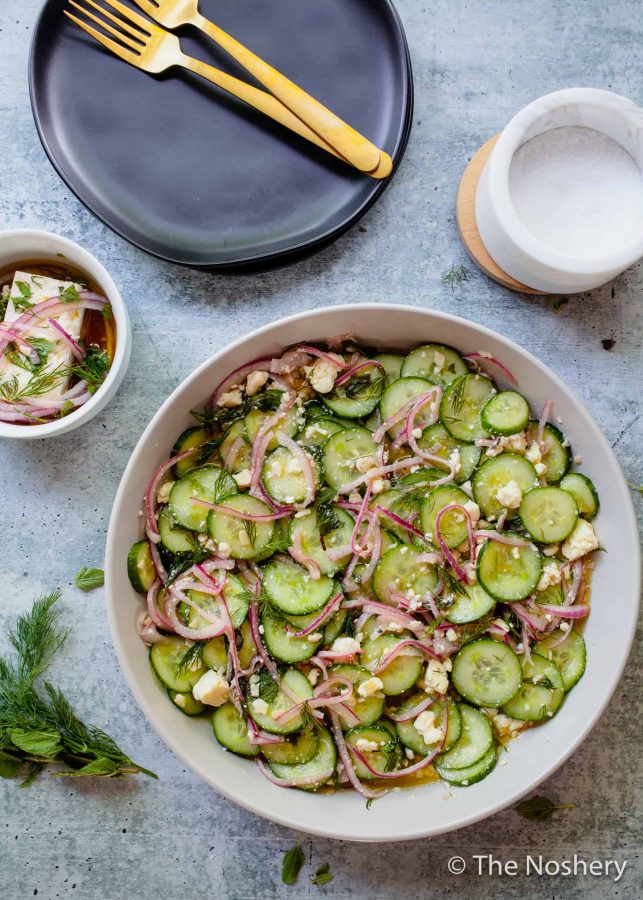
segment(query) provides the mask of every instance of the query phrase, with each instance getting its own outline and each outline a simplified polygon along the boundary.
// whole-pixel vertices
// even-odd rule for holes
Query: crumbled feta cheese
[[[472,484],[470,480],[468,480],[461,485],[460,484],[461,489],[466,493],[467,493],[469,497],[473,497],[473,493]]]
[[[308,676],[308,680],[311,685],[315,686],[319,680],[320,674],[319,669],[314,668],[309,671]]]
[[[596,549],[599,545],[599,543],[591,523],[583,519],[579,519],[572,533],[562,545],[562,553],[565,558],[569,560],[575,560],[584,555]]]
[[[404,750],[406,758],[410,760],[414,759],[414,755],[413,751],[409,748],[405,746]]]
[[[359,473],[364,474],[373,468],[377,467],[378,464],[376,458],[372,456],[358,458],[355,462],[355,468]]]
[[[500,734],[509,734],[520,730],[525,727],[525,723],[507,716],[495,709],[486,709],[489,716],[496,731]]]
[[[251,473],[250,469],[245,469],[233,475],[233,477],[237,484],[241,488],[245,488],[250,486],[251,480]]]
[[[288,504],[293,504],[295,501],[295,497],[293,496],[288,496],[285,498],[285,502]]]
[[[520,558],[520,549],[518,546],[514,546],[511,551],[512,557],[517,560],[521,559]]]
[[[301,510],[296,513],[295,514],[294,518],[299,519],[306,517],[310,515],[312,511],[309,509],[304,509],[306,510]]]
[[[537,591],[544,591],[549,587],[560,583],[561,579],[561,574],[559,566],[555,562],[551,562],[544,567],[539,581],[537,587]]]
[[[243,401],[241,389],[238,387],[221,395],[217,402],[217,406],[227,408],[231,408],[242,405]]]
[[[568,632],[570,629],[570,624],[566,622],[561,622],[559,628],[560,626],[560,630],[564,632]]]
[[[307,637],[308,642],[312,643],[316,643],[321,640],[323,636],[322,633],[316,632],[309,634]]]
[[[543,475],[546,471],[547,467],[544,463],[540,462],[541,463],[536,463],[534,467],[536,472],[539,476]]]
[[[218,555],[223,558],[228,558],[231,554],[231,547],[226,541],[219,543],[217,550]]]
[[[173,699],[175,705],[184,710],[186,706],[186,699],[185,695],[180,693],[176,693]]]
[[[573,459],[575,465],[582,465],[583,460],[581,456],[580,455],[576,455]]]
[[[400,622],[392,620],[382,624],[383,629],[385,632],[396,633],[402,632],[405,628],[404,624]]]
[[[556,555],[559,551],[560,547],[561,546],[557,543],[543,548],[542,551],[543,555],[547,557],[551,557]]]
[[[500,443],[503,449],[519,453],[525,453],[526,447],[526,439],[524,433],[521,432],[515,435],[508,436],[501,439]]]
[[[227,681],[220,673],[210,670],[203,675],[196,683],[192,689],[194,699],[210,706],[219,707],[228,700],[230,687]]]
[[[269,471],[270,475],[276,478],[282,477],[284,473],[283,465],[279,459],[273,459],[269,466]]]
[[[163,483],[159,488],[157,492],[156,500],[158,504],[164,504],[168,503],[171,490],[175,483],[175,481],[170,480]]]
[[[415,439],[418,440],[422,437],[422,429],[417,427],[412,430],[412,434]]]
[[[244,547],[249,547],[251,544],[250,537],[245,529],[240,529],[237,536],[240,544]]]
[[[469,514],[471,518],[472,522],[475,527],[480,518],[480,509],[477,503],[472,500],[468,500],[463,504],[464,508]]]
[[[255,674],[250,677],[249,681],[250,693],[253,698],[259,697],[260,680],[258,675]]]
[[[451,452],[449,456],[448,461],[452,469],[454,475],[458,474],[461,469],[461,460],[460,451],[456,448]]]
[[[266,701],[260,698],[252,701],[253,711],[258,714],[265,715],[268,713],[269,707]]]
[[[424,681],[424,691],[431,692],[435,691],[439,694],[445,694],[448,689],[448,675],[445,665],[438,660],[431,659],[428,661]]]
[[[338,369],[330,363],[320,359],[314,366],[309,376],[310,383],[314,390],[320,393],[325,394],[330,393],[333,389]]]
[[[293,456],[287,463],[286,468],[287,473],[295,475],[303,472],[303,466],[301,460]]]
[[[359,751],[363,753],[368,752],[373,752],[379,750],[380,745],[376,742],[368,740],[369,739],[359,738],[355,744],[355,748]]]
[[[375,495],[379,494],[386,490],[390,487],[390,483],[388,480],[377,477],[371,482],[371,486],[372,494]]]
[[[340,637],[335,640],[331,648],[333,652],[339,655],[351,655],[360,651],[361,647],[358,641],[353,638],[347,637]]]
[[[269,373],[264,371],[253,371],[248,376],[246,382],[246,392],[248,396],[253,396],[264,387],[269,378]]]
[[[511,479],[507,484],[500,487],[494,496],[500,504],[505,508],[511,509],[518,508],[522,501],[522,490],[515,480]]]
[[[435,713],[427,709],[417,717],[414,722],[414,726],[426,744],[433,744],[442,739],[443,734],[441,729],[435,725]]]
[[[436,350],[434,353],[434,373],[436,374],[440,372],[444,366],[446,359],[445,355],[440,352]]]
[[[306,437],[309,439],[313,439],[317,437],[326,437],[328,434],[328,430],[323,428],[322,426],[317,423],[314,423],[307,427],[306,432]]]
[[[535,465],[542,462],[542,454],[539,446],[537,442],[533,442],[527,450],[525,455],[530,462]]]
[[[357,690],[358,695],[363,698],[367,698],[374,695],[383,690],[383,683],[381,679],[375,676],[373,676],[360,683]]]
[[[446,638],[451,642],[456,642],[458,637],[457,632],[453,629],[448,629],[446,632]]]
[[[359,504],[362,502],[362,498],[360,494],[357,492],[352,492],[349,496],[348,498],[349,502],[355,504]]]

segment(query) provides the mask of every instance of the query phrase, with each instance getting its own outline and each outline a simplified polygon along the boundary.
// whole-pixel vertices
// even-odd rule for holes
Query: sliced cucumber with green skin
[[[201,426],[196,426],[187,429],[180,435],[172,449],[170,456],[173,457],[189,449],[196,447],[200,447],[210,441],[212,436],[208,428]],[[200,456],[204,455],[196,452],[189,456],[175,463],[172,470],[175,478],[179,479],[189,471],[201,464]]]
[[[479,583],[490,595],[503,602],[511,602],[524,599],[535,591],[542,572],[543,563],[541,553],[531,545],[514,547],[491,540],[487,540],[480,551],[477,560],[477,575]]]
[[[459,487],[452,485],[443,485],[431,489],[422,505],[420,516],[421,528],[424,534],[431,537],[426,539],[438,547],[438,537],[436,527],[437,518],[441,510],[452,505],[464,506],[471,498]],[[467,516],[460,510],[446,511],[440,520],[440,533],[444,542],[449,549],[455,548],[468,538]]]
[[[422,674],[423,658],[420,656],[399,654],[391,661],[382,672],[377,675],[383,683],[383,692],[388,696],[401,694],[410,689]],[[384,657],[393,650],[398,643],[410,637],[409,633],[403,634],[384,634],[374,639],[366,639],[362,646],[363,651],[359,661],[372,672],[381,662]]]
[[[523,672],[523,683],[518,693],[508,702],[501,707],[504,714],[518,720],[525,721],[542,721],[552,717],[560,707],[565,693],[561,674],[557,666],[552,661],[532,651],[530,661],[523,660],[522,666]]]
[[[403,758],[397,735],[392,735],[388,729],[381,725],[359,725],[349,730],[345,737],[348,749],[354,748],[361,752],[372,767],[377,773],[384,774],[389,773],[400,767]],[[357,778],[368,780],[376,777],[361,761],[355,754],[351,753],[351,759]],[[382,748],[377,750],[363,750],[357,745],[360,740],[368,741]]]
[[[463,593],[457,595],[453,603],[446,612],[446,619],[453,624],[465,624],[479,620],[494,608],[496,600],[492,597],[478,584],[463,586]]]
[[[405,722],[397,722],[396,727],[398,736],[402,744],[418,754],[424,756],[428,755],[436,749],[437,744],[428,745],[416,728],[413,719]],[[461,732],[461,716],[458,704],[449,697],[446,701],[448,708],[448,724],[444,752],[450,749],[459,739]],[[395,710],[396,714],[402,714],[415,707],[425,698],[427,694],[415,693],[408,698]],[[444,716],[445,698],[439,698],[427,708],[435,714],[435,726],[441,728]]]
[[[261,751],[264,757],[270,762],[288,766],[305,764],[317,755],[319,748],[319,740],[316,730],[312,729],[302,731],[280,744],[267,744],[262,746]]]
[[[232,703],[226,703],[214,711],[212,719],[212,726],[215,737],[220,744],[228,750],[245,757],[256,757],[259,753],[259,748],[251,743],[248,734],[248,725],[236,709]]]
[[[538,654],[553,662],[559,670],[562,678],[564,690],[569,691],[580,679],[584,673],[586,665],[586,646],[583,636],[578,632],[571,630],[567,632],[564,642],[558,643],[563,636],[563,632],[557,630],[536,645]],[[551,646],[557,643],[557,646]]]
[[[234,421],[226,430],[219,448],[220,455],[225,464],[225,468],[231,473],[235,474],[245,469],[249,469],[251,465],[252,448],[245,438],[246,433],[244,419],[241,418]],[[235,441],[242,442],[237,444],[238,447],[230,459],[226,459]]]
[[[172,516],[169,506],[164,506],[162,509],[157,521],[157,525],[163,546],[173,554],[184,552],[191,552],[195,550],[198,545],[194,533],[176,524]]]
[[[341,635],[345,626],[348,615],[345,610],[341,610],[333,615],[326,623],[323,630],[324,635],[323,640],[324,645],[328,645],[333,643],[335,639]]]
[[[238,487],[232,476],[223,469],[217,466],[205,466],[188,473],[175,483],[170,492],[169,501],[170,510],[175,521],[184,528],[201,533],[207,532],[208,509],[197,506],[192,503],[190,498],[194,497],[212,503],[223,497],[227,498],[238,493]]]
[[[460,469],[454,480],[459,484],[466,482],[471,478],[480,461],[481,449],[472,444],[463,444],[453,438],[442,424],[438,423],[426,429],[418,443],[421,449],[428,451],[434,455],[444,459],[446,464],[453,450],[458,450],[460,458]],[[446,473],[441,471],[437,476],[438,479]]]
[[[246,699],[249,714],[260,729],[277,734],[291,734],[301,730],[304,725],[305,714],[303,708],[297,711],[292,717],[282,721],[278,721],[279,716],[298,704],[273,682],[269,674],[265,670],[260,673],[259,680],[259,697],[255,698],[248,692]],[[313,694],[312,688],[307,678],[296,669],[288,668],[281,674],[281,684],[300,704],[312,698]],[[262,712],[264,702],[268,708],[266,712]],[[257,700],[262,701],[257,709]]]
[[[390,353],[383,353],[373,357],[384,367],[385,379],[387,385],[398,379],[401,374],[401,370],[403,362],[403,357],[399,355]]]
[[[517,694],[522,684],[522,668],[517,655],[510,647],[498,641],[484,638],[469,643],[460,649],[453,659],[452,678],[454,686],[463,697],[478,706],[496,708],[504,704]]]
[[[323,467],[326,481],[332,487],[337,488],[354,480],[362,474],[357,468],[357,461],[364,459],[375,459],[379,446],[373,441],[371,432],[361,427],[355,427],[334,434],[328,439],[323,448]]]
[[[441,769],[456,770],[468,768],[484,758],[493,747],[493,733],[488,716],[483,712],[467,704],[461,703],[459,707],[461,716],[461,732],[458,740],[451,749],[440,755],[435,765],[436,771],[439,764]]]
[[[600,506],[599,497],[593,482],[588,477],[581,473],[571,473],[564,476],[560,482],[560,488],[570,493],[575,499],[580,515],[587,520],[591,520],[597,515]]]
[[[167,692],[170,699],[177,708],[185,715],[192,717],[202,714],[206,708],[204,704],[194,699],[191,693],[180,693],[168,688]]]
[[[519,515],[523,525],[531,537],[540,543],[549,544],[564,541],[574,529],[578,520],[578,508],[575,500],[571,493],[557,487],[535,488],[524,495],[519,511]]]
[[[407,355],[402,366],[402,375],[426,378],[433,383],[447,386],[459,376],[465,374],[469,371],[465,362],[459,353],[450,347],[438,344],[429,344],[418,348]]]
[[[267,604],[262,614],[261,623],[264,629],[264,641],[270,655],[281,662],[296,663],[311,658],[323,642],[323,636],[315,641],[309,641],[308,637],[292,637],[292,633],[287,622],[270,611]]]
[[[262,480],[267,491],[278,503],[287,504],[300,503],[306,498],[308,489],[303,465],[290,449],[280,446],[266,457],[262,471]],[[314,473],[316,468],[313,460],[309,458],[309,463]]]
[[[519,454],[507,452],[491,458],[482,465],[475,474],[472,480],[472,485],[475,501],[479,506],[484,517],[492,521],[497,519],[505,508],[497,499],[497,494],[500,489],[505,488],[512,480],[516,483],[523,494],[538,486],[538,477],[534,467],[529,460]],[[517,508],[511,508],[507,511],[510,518],[517,516],[518,512]]]
[[[565,440],[563,433],[554,425],[547,423],[544,428],[543,437],[541,444],[542,460],[546,467],[544,475],[547,482],[551,484],[557,484],[568,471],[572,462],[571,447],[564,446]],[[527,441],[529,445],[536,441],[538,422],[531,420],[527,430]]]
[[[398,487],[384,491],[373,498],[369,507],[373,509],[377,506],[389,510],[406,521],[419,511],[422,500],[422,492]],[[399,525],[384,515],[380,513],[380,523],[401,541],[407,541],[409,534],[408,530]],[[442,473],[437,477],[442,477]]]
[[[281,417],[278,422],[270,431],[272,436],[267,446],[267,450],[271,451],[277,448],[278,444],[277,434],[281,432],[293,438],[301,426],[302,412],[300,405],[296,404]],[[275,415],[274,411],[252,410],[244,417],[246,437],[249,444],[253,444],[261,428],[267,420]]]
[[[321,395],[321,399],[331,412],[338,416],[350,419],[361,418],[370,415],[379,403],[384,387],[384,377],[378,366],[369,366],[362,369],[352,378],[338,389],[334,389],[331,393]]]
[[[247,616],[249,605],[249,599],[248,590],[238,577],[228,573],[226,578],[226,582],[222,592],[233,626],[238,629]],[[221,617],[225,622],[225,613],[220,604],[219,598],[194,590],[186,591],[186,596],[201,609],[213,615]],[[180,603],[180,609],[186,623],[190,628],[199,629],[207,627],[211,621],[198,613],[190,604]]]
[[[419,561],[420,551],[409,545],[398,545],[387,551],[382,557],[376,567],[372,580],[372,587],[379,600],[385,603],[393,604],[392,593],[421,598],[428,592],[432,593],[438,585],[438,576],[435,566],[429,563]]]
[[[206,673],[207,668],[202,665],[193,670],[189,668],[181,668],[180,664],[190,644],[178,637],[164,637],[150,648],[149,656],[151,667],[164,686],[179,693],[189,693],[198,680]]]
[[[328,550],[345,546],[349,547],[354,527],[354,521],[346,511],[339,507],[333,506],[332,511],[335,518],[340,524],[323,535],[324,546],[322,546],[322,540],[314,509],[301,519],[293,518],[290,524],[290,545],[297,539],[305,555],[315,560],[320,567],[322,574],[331,575],[342,569],[352,555],[352,551],[348,550],[345,557],[338,560],[331,559],[328,554]]]
[[[493,435],[509,436],[521,432],[527,427],[529,420],[529,406],[527,401],[519,392],[507,390],[499,393],[491,397],[482,409],[481,417],[482,423],[488,432]]]
[[[354,686],[354,696],[345,703],[360,720],[360,725],[371,725],[381,717],[384,707],[384,696],[373,695],[363,698],[359,696],[358,690],[361,683],[373,677],[369,670],[359,665],[343,664],[335,664],[328,669],[328,678],[340,676],[351,681]],[[338,716],[343,730],[348,730],[351,726],[347,724],[340,710]],[[338,686],[338,693],[342,693],[346,690],[344,686]]]
[[[134,543],[129,551],[127,561],[127,570],[129,579],[133,587],[138,592],[147,594],[157,578],[156,570],[154,566],[148,541],[144,539]]]
[[[448,386],[442,398],[440,410],[440,418],[443,425],[452,437],[464,443],[473,443],[476,439],[487,436],[487,432],[481,420],[481,412],[488,399],[497,392],[491,380],[481,375],[467,374],[459,377]]]
[[[490,774],[496,766],[497,760],[497,753],[496,749],[493,745],[487,753],[480,760],[468,767],[462,768],[449,768],[441,763],[439,760],[434,763],[434,769],[441,779],[453,785],[458,786],[467,787],[480,781]]]
[[[204,646],[202,652],[202,659],[205,665],[210,669],[221,672],[225,672],[227,668],[227,657],[226,642],[224,636],[219,636],[209,640]]]
[[[272,762],[268,763],[273,774],[279,778],[290,780],[300,781],[302,789],[309,791],[315,791],[322,787],[331,779],[335,772],[337,753],[335,745],[329,731],[325,728],[317,726],[318,753],[306,763],[287,765]]]
[[[380,412],[383,421],[396,413],[413,400],[435,388],[427,379],[415,377],[402,377],[391,383],[384,391],[380,401]],[[415,419],[415,426],[421,428],[427,427],[431,420],[432,413],[430,409],[432,404],[428,403],[426,407],[420,410]],[[405,426],[405,422],[402,420],[388,428],[388,434],[394,438]]]
[[[207,522],[209,536],[218,544],[227,543],[231,551],[231,556],[237,559],[259,559],[264,550],[272,541],[275,531],[275,521],[258,521],[250,522],[231,515],[221,510],[211,510]],[[270,516],[273,512],[265,503],[244,493],[226,498],[221,505],[243,513],[260,516]]]
[[[336,586],[332,579],[323,575],[315,581],[302,566],[274,560],[265,567],[263,575],[263,587],[272,605],[281,612],[299,616],[308,614],[322,609],[334,593]]]
[[[309,446],[323,446],[332,435],[347,428],[353,427],[353,423],[347,420],[344,422],[334,419],[326,417],[317,418],[313,421],[307,421],[297,436],[297,440],[303,444]]]
[[[370,580],[364,582],[363,577],[366,567],[366,563],[358,563],[354,568],[352,577],[354,582],[359,585],[362,591],[370,591]],[[400,546],[400,542],[395,535],[388,531],[383,529],[381,533],[382,544],[381,553],[383,556],[389,549]]]
[[[252,637],[252,631],[247,618],[242,624],[239,630],[241,643],[238,649],[239,662],[242,668],[246,669],[250,668],[253,660],[258,654],[256,646]]]

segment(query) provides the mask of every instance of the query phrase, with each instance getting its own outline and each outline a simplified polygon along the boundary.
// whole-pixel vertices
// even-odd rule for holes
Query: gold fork
[[[200,29],[252,74],[256,79],[285,105],[316,132],[344,158],[357,168],[366,173],[374,172],[382,164],[389,165],[381,156],[388,156],[334,113],[255,54],[218,26],[200,14],[198,6],[199,0],[133,0],[141,9],[160,24],[171,30],[188,23]]]
[[[68,10],[64,14],[102,45],[124,61],[146,72],[157,74],[175,65],[183,67],[205,78],[336,157],[343,158],[316,133],[272,95],[185,54],[181,51],[179,39],[122,4],[117,0],[103,0],[122,15],[117,15],[92,0],[84,0],[98,15],[74,0],[69,0],[70,6],[77,10],[86,18],[100,26],[100,31]],[[370,173],[373,178],[387,177],[376,172]],[[105,32],[117,39],[113,41]]]

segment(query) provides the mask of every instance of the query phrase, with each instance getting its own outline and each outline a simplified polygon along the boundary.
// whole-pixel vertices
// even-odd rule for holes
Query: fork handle
[[[199,28],[238,62],[279,100],[351,164],[365,173],[373,173],[380,165],[381,150],[322,104],[267,63],[218,26],[198,13],[191,23]]]
[[[342,159],[340,154],[274,96],[201,61],[188,56],[182,56],[180,64],[185,68],[203,77],[319,147],[337,158]],[[371,173],[365,173],[377,179],[387,177],[391,170],[386,162],[389,158],[387,154],[381,154],[384,158],[381,164]]]

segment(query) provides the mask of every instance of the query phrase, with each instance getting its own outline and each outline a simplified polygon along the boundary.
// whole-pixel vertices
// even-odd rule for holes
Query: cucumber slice
[[[272,540],[275,532],[275,523],[271,521],[255,521],[243,520],[218,510],[210,510],[207,522],[209,536],[218,544],[227,543],[231,549],[231,555],[237,559],[259,559]],[[237,494],[226,498],[222,505],[244,513],[268,517],[273,512],[267,505],[253,497],[243,494]]]
[[[228,702],[215,710],[212,719],[212,726],[215,737],[220,744],[227,749],[239,755],[246,757],[256,757],[259,753],[259,748],[251,743],[248,736],[248,726],[246,722],[232,704]]]
[[[456,504],[462,506],[470,500],[469,496],[460,488],[453,485],[443,485],[430,490],[422,505],[420,517],[422,531],[434,545],[438,546],[438,537],[436,531],[436,521],[441,510],[451,505]],[[468,531],[466,515],[460,510],[455,510],[444,513],[440,522],[440,533],[444,542],[449,549],[455,548],[468,538]]]
[[[271,733],[280,734],[291,734],[301,730],[304,726],[305,713],[302,707],[293,717],[280,722],[278,716],[297,705],[280,687],[275,684],[269,674],[264,669],[259,676],[259,697],[255,698],[249,693],[245,696],[250,716],[260,728]],[[296,669],[289,668],[281,675],[281,683],[300,704],[312,698],[313,694],[312,688],[307,678]],[[263,703],[267,704],[267,711],[262,713]],[[257,709],[257,700],[259,700],[260,709]]]
[[[547,423],[544,429],[542,443],[542,462],[546,465],[545,477],[546,481],[551,484],[558,483],[571,467],[572,459],[571,448],[564,446],[565,438],[561,431],[554,425]],[[536,441],[538,423],[532,419],[529,424],[526,435],[528,444]]]
[[[401,374],[401,370],[403,362],[403,357],[397,354],[389,353],[382,353],[374,357],[384,368],[386,386],[399,378]]]
[[[384,391],[380,401],[380,410],[382,421],[393,415],[414,399],[432,390],[433,384],[426,379],[415,377],[402,377],[391,383]],[[415,419],[416,427],[424,428],[430,424],[432,415],[431,408],[432,404],[428,404],[425,408],[419,411]],[[403,420],[389,427],[388,433],[391,437],[395,437],[406,426]]]
[[[401,694],[410,689],[422,674],[423,658],[418,655],[404,655],[400,654],[392,660],[378,676],[383,682],[383,692],[388,696]],[[363,651],[360,661],[372,672],[386,655],[401,641],[410,636],[407,632],[400,634],[383,634],[374,640],[366,639],[362,645]]]
[[[227,667],[227,655],[225,638],[222,636],[210,639],[204,646],[202,652],[202,659],[205,665],[212,669],[221,673],[226,671]]]
[[[270,429],[272,436],[267,446],[268,452],[278,448],[277,432],[281,432],[293,438],[301,426],[302,412],[300,405],[296,404],[280,418],[276,426]],[[268,418],[273,417],[276,413],[262,410],[251,410],[244,418],[246,438],[251,446],[254,442],[258,433]]]
[[[494,608],[496,601],[479,584],[463,586],[463,593],[456,596],[455,600],[446,613],[447,620],[454,624],[465,624],[479,620]]]
[[[212,436],[208,428],[201,426],[197,426],[186,429],[179,437],[172,448],[170,456],[173,457],[188,449],[195,447],[200,447],[210,441]],[[175,463],[172,469],[175,478],[179,479],[188,472],[201,464],[201,457],[205,454],[194,453],[189,456]]]
[[[527,427],[529,420],[529,406],[527,400],[520,394],[515,391],[500,391],[489,399],[483,408],[481,414],[482,423],[489,434],[508,436],[521,432]]]
[[[311,657],[321,645],[323,641],[323,637],[315,641],[309,641],[308,637],[292,638],[292,632],[288,630],[286,621],[272,613],[267,604],[262,614],[261,623],[264,629],[264,641],[271,656],[283,662],[292,663],[300,662]]]
[[[189,693],[198,680],[206,673],[207,668],[201,665],[194,669],[188,668],[181,668],[180,663],[191,644],[178,637],[164,637],[150,648],[149,656],[151,667],[164,686],[179,693]]]
[[[538,486],[538,477],[534,467],[526,458],[514,453],[503,453],[485,462],[475,474],[472,480],[472,484],[475,501],[479,506],[484,517],[492,521],[498,518],[505,507],[497,500],[497,494],[500,489],[504,488],[512,481],[516,482],[523,494]],[[508,517],[514,517],[518,515],[518,509],[508,509]]]
[[[371,432],[361,427],[355,427],[334,434],[327,441],[323,449],[323,464],[326,482],[331,486],[335,488],[352,481],[360,475],[357,465],[360,460],[374,460],[379,446],[373,441]]]
[[[477,575],[480,585],[495,599],[505,602],[510,602],[523,599],[534,592],[542,573],[542,555],[532,546],[513,547],[495,541],[487,540],[479,553],[477,563]]]
[[[330,436],[340,431],[353,427],[353,423],[349,421],[341,422],[335,419],[325,417],[321,417],[307,422],[297,436],[297,440],[303,444],[309,446],[323,446]]]
[[[480,461],[481,449],[472,444],[463,444],[453,438],[442,424],[438,423],[426,429],[418,443],[420,448],[447,461],[454,450],[458,450],[460,458],[460,469],[455,478],[456,483],[460,484],[469,481]],[[440,472],[436,477],[441,478],[445,472]],[[421,473],[413,473],[417,475]]]
[[[307,496],[307,484],[303,469],[303,465],[288,448],[280,446],[266,457],[262,471],[262,479],[267,492],[279,503],[286,504],[301,503]],[[311,459],[310,464],[315,473],[316,466]]]
[[[553,662],[559,670],[562,678],[564,690],[569,691],[580,679],[584,673],[586,665],[586,646],[583,636],[578,632],[570,630],[563,642],[554,647],[552,645],[558,642],[563,637],[563,632],[557,630],[536,645],[538,654]]]
[[[251,666],[253,660],[258,654],[256,646],[252,637],[252,632],[247,618],[242,624],[239,630],[241,641],[238,651],[239,661],[242,668],[247,669]],[[206,661],[205,652],[204,650],[204,661]]]
[[[127,570],[129,579],[134,589],[138,592],[143,593],[147,593],[156,580],[157,576],[150,550],[148,541],[144,539],[134,543],[129,551],[127,559]]]
[[[524,495],[519,511],[519,515],[523,525],[531,537],[540,543],[547,544],[563,541],[569,536],[575,527],[578,520],[578,507],[572,494],[558,487],[534,488]]]
[[[385,509],[389,510],[403,519],[408,520],[413,518],[419,511],[424,495],[421,491],[407,488],[393,488],[374,497],[369,506],[372,510],[376,505]],[[380,520],[395,537],[402,541],[407,541],[409,534],[408,530],[397,524],[387,517],[380,515]],[[445,474],[441,472],[437,477],[441,477]]]
[[[376,567],[372,580],[372,588],[380,601],[394,605],[391,595],[396,593],[413,598],[421,598],[428,592],[433,592],[438,585],[438,576],[435,566],[426,562],[420,562],[418,558],[422,552],[409,545],[398,545],[387,551],[382,557]]]
[[[223,439],[219,447],[220,456],[224,463],[226,470],[234,474],[246,469],[249,469],[251,465],[252,450],[245,438],[245,424],[244,419],[240,418],[233,422],[225,432]],[[235,441],[237,442],[237,448],[230,458],[228,458],[230,452]]]
[[[497,641],[483,638],[469,643],[460,649],[454,658],[452,672],[452,680],[455,687],[462,696],[478,706],[496,708],[507,702],[516,695],[522,684],[522,671],[519,659],[514,651],[506,645]]]
[[[320,567],[322,574],[332,575],[339,571],[352,555],[350,548],[344,557],[339,560],[332,560],[328,555],[327,550],[350,545],[354,525],[354,521],[346,511],[339,507],[333,506],[332,511],[335,520],[340,524],[323,534],[324,547],[322,546],[321,535],[314,510],[301,519],[293,518],[290,523],[290,545],[298,538],[305,555],[315,560]]]
[[[459,708],[461,716],[461,732],[458,740],[451,749],[440,755],[435,765],[445,769],[452,770],[464,769],[473,765],[485,757],[493,746],[493,733],[488,716],[483,712],[465,703],[460,703]]]
[[[171,490],[169,500],[170,510],[175,521],[184,528],[202,533],[207,532],[208,509],[196,506],[189,501],[192,496],[208,502],[218,502],[237,493],[238,489],[235,481],[225,470],[217,466],[205,466],[188,473],[175,483]]]
[[[523,685],[515,696],[507,703],[502,706],[502,711],[506,716],[523,721],[542,721],[553,716],[560,707],[565,693],[561,674],[557,666],[552,661],[532,651],[530,663],[523,658],[522,666],[523,672]]]
[[[418,754],[424,756],[428,755],[435,750],[436,744],[427,745],[416,728],[413,720],[396,723],[397,734],[402,744]],[[448,708],[448,724],[444,752],[448,751],[459,739],[462,727],[461,716],[458,704],[449,697],[446,701]],[[413,708],[426,698],[426,694],[416,693],[405,700],[396,710],[396,714],[401,714]],[[427,708],[435,714],[436,728],[443,722],[445,698],[439,698]]]
[[[364,698],[360,697],[358,693],[359,685],[372,677],[372,673],[367,669],[359,665],[343,664],[337,664],[330,667],[328,671],[329,678],[339,675],[350,680],[354,686],[354,696],[344,703],[359,717],[360,725],[367,726],[372,724],[380,718],[383,712],[385,700],[383,694],[380,696],[374,695]],[[340,710],[338,716],[343,730],[347,730],[350,726],[346,724]],[[342,693],[346,688],[340,687],[337,693]]]
[[[482,780],[494,769],[497,762],[497,751],[493,745],[484,757],[470,766],[463,768],[449,768],[445,766],[439,761],[434,762],[434,768],[436,772],[442,780],[454,785],[466,787]]]
[[[300,765],[308,762],[317,755],[319,748],[319,739],[315,730],[309,729],[301,732],[288,739],[284,743],[271,745],[263,745],[261,751],[264,757],[270,762],[285,765]]]
[[[344,629],[348,615],[345,610],[341,610],[334,614],[327,622],[324,629],[323,645],[331,645],[337,637],[339,637]]]
[[[279,778],[297,781],[299,780],[303,789],[310,791],[318,790],[331,779],[335,771],[337,753],[335,745],[329,731],[325,728],[317,726],[318,752],[312,759],[305,763],[290,765],[285,765],[272,762],[268,763],[273,774]]]
[[[468,372],[467,366],[461,355],[450,347],[438,344],[429,344],[420,347],[408,354],[402,366],[402,375],[406,377],[411,376],[424,378],[436,384],[447,386],[453,382],[456,378]]]
[[[200,715],[205,709],[205,705],[194,699],[191,693],[180,693],[168,688],[167,691],[169,697],[175,706],[180,709],[182,713],[190,717]]]
[[[355,748],[361,752],[371,765],[378,773],[385,774],[391,772],[400,767],[402,760],[402,752],[396,735],[382,725],[361,725],[353,727],[346,735],[346,744],[349,750]],[[377,778],[353,753],[351,759],[357,777],[365,780]],[[376,744],[382,749],[376,750],[363,750],[358,745],[360,740]]]
[[[560,484],[560,488],[570,493],[575,499],[580,515],[587,520],[591,520],[597,515],[600,506],[599,497],[593,482],[588,477],[581,473],[570,473],[562,478]]]
[[[247,616],[249,605],[249,597],[247,589],[238,577],[228,573],[223,590],[223,594],[233,626],[238,629]],[[185,592],[190,600],[206,612],[224,618],[225,613],[222,609],[218,598],[195,590]],[[196,629],[206,628],[211,621],[200,615],[193,607],[181,602],[180,609],[187,626]]]
[[[265,567],[263,575],[263,587],[272,605],[281,612],[297,616],[306,615],[321,609],[333,595],[336,587],[332,579],[323,575],[318,580],[312,580],[306,569],[298,565],[274,560]]]
[[[366,567],[366,563],[358,563],[353,570],[353,579],[356,584],[360,585],[362,592],[371,592],[371,582],[362,580]],[[381,534],[382,540],[382,545],[381,554],[384,555],[389,549],[400,546],[400,542],[397,540],[396,536],[386,530],[382,530]]]
[[[157,525],[163,546],[171,553],[193,552],[197,546],[196,538],[193,532],[187,530],[176,524],[172,516],[169,506],[164,506],[160,513],[157,521]]]
[[[334,389],[331,393],[321,395],[321,400],[328,409],[337,416],[353,419],[369,416],[377,406],[384,388],[384,378],[378,366],[369,366],[362,369],[352,378],[338,389]]]
[[[487,433],[481,419],[481,411],[488,400],[496,391],[491,380],[481,375],[467,374],[459,377],[448,386],[441,400],[440,417],[443,425],[452,437],[464,443],[473,443],[475,439],[485,437]]]

